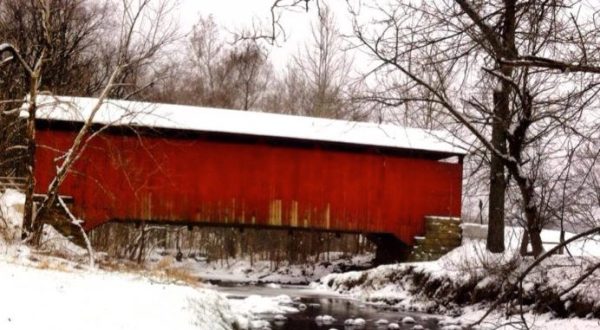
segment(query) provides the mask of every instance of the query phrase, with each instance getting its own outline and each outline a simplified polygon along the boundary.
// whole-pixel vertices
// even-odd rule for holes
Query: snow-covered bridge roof
[[[331,142],[360,145],[386,147],[436,152],[460,155],[465,153],[459,140],[444,132],[402,127],[388,124],[380,124],[365,122],[358,122],[259,112],[141,102],[117,100],[106,100],[92,121],[98,124],[108,124],[120,126],[134,126],[238,134]],[[39,96],[37,118],[46,120],[83,122],[88,118],[98,99],[93,98],[56,96]]]

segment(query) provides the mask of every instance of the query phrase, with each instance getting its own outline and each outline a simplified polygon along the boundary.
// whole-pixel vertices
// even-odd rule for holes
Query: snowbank
[[[24,209],[25,197],[23,193],[8,188],[4,193],[0,193],[0,247],[4,248],[4,252],[8,253],[20,244],[21,227],[22,223]],[[39,250],[71,258],[79,258],[83,257],[87,254],[86,250],[76,245],[56,231],[53,227],[46,225],[43,229]]]
[[[3,193],[0,192],[0,247],[6,247],[17,242],[20,238],[22,218],[25,198],[23,194],[15,190],[8,189]]]
[[[381,266],[367,271],[332,274],[324,277],[312,286],[350,295],[363,301],[392,305],[406,310],[451,315],[461,315],[467,307],[481,304],[479,308],[485,308],[486,304],[502,296],[531,261],[531,257],[523,260],[516,252],[518,237],[513,230],[506,233],[511,236],[508,251],[504,254],[491,254],[486,251],[484,241],[470,241],[434,262],[397,264]],[[572,290],[571,285],[585,272],[599,262],[598,242],[593,240],[585,240],[574,243],[570,250],[576,256],[556,255],[551,257],[525,279],[523,287],[523,304],[529,309],[538,313],[552,312],[556,316],[600,317],[600,274],[593,274]],[[557,235],[551,231],[544,231],[543,236],[545,241]],[[509,299],[516,298],[513,294]]]
[[[23,213],[24,194],[13,190],[8,190],[0,195],[0,246],[2,250],[0,256],[0,325],[1,329],[160,329],[168,328],[185,329],[203,329],[230,330],[234,324],[244,320],[243,316],[233,313],[227,300],[215,291],[169,284],[163,284],[131,274],[108,273],[96,270],[78,271],[79,265],[71,261],[42,254],[19,243]],[[72,243],[49,226],[44,227],[41,250],[49,250],[55,254],[71,257],[85,255],[85,251]]]
[[[0,291],[3,297],[0,301],[0,328],[5,329],[148,329],[202,329],[229,330],[237,320],[226,299],[215,291],[168,284],[161,284],[131,275],[69,270],[69,272],[35,268],[0,261]]]
[[[480,325],[473,328],[479,330],[506,330],[525,329],[519,324],[525,320],[531,329],[540,330],[588,330],[600,328],[600,321],[596,319],[566,318],[556,318],[551,313],[539,314],[535,314],[528,312],[521,317],[516,315],[509,317],[498,313],[494,313],[487,317],[485,321]],[[484,310],[473,308],[467,308],[461,316],[457,318],[446,318],[440,322],[441,328],[452,329],[452,326],[465,326],[479,320],[484,315]]]
[[[574,256],[600,257],[600,234],[589,238],[571,243],[568,247],[569,253]],[[463,231],[463,242],[468,243],[471,241],[481,241],[486,239],[487,235],[487,225],[483,225],[472,223],[462,223],[461,227]],[[505,241],[507,246],[507,250],[511,253],[518,250],[520,245],[523,232],[523,228],[507,226],[505,233]],[[557,245],[560,241],[560,231],[556,230],[543,229],[540,235],[545,249],[548,250]],[[565,241],[575,235],[569,232],[565,232]]]
[[[123,273],[109,272],[96,269],[84,269],[79,263],[71,261],[87,253],[49,226],[44,227],[41,250],[32,250],[28,247],[20,244],[20,237],[24,198],[23,194],[13,190],[8,190],[0,195],[0,294],[0,329],[112,329],[201,329],[222,330],[254,328],[258,325],[267,325],[268,321],[261,320],[260,314],[284,314],[298,311],[290,306],[291,298],[284,296],[271,298],[251,297],[241,300],[230,300],[214,290],[170,283],[150,278],[145,278],[135,273]]]

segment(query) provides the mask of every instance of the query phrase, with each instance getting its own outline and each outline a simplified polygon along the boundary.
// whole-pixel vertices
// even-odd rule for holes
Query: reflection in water
[[[264,315],[264,319],[270,321],[272,329],[289,330],[322,330],[337,329],[352,330],[363,329],[367,330],[402,329],[427,329],[434,330],[438,329],[437,320],[431,316],[427,315],[410,313],[363,304],[357,301],[317,291],[301,286],[284,286],[277,288],[244,285],[242,286],[216,287],[216,289],[228,295],[230,299],[241,299],[251,295],[275,296],[284,294],[294,298],[294,306],[301,310],[298,314],[286,314],[286,320],[277,320],[275,315]],[[413,319],[415,323],[402,323],[403,318],[405,322]],[[334,321],[329,320],[325,315],[333,317]],[[391,323],[396,323],[398,327],[394,327]]]

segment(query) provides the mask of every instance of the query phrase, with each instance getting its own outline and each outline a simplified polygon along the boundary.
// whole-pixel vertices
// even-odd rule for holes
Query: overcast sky
[[[255,23],[269,24],[270,20],[270,9],[274,0],[180,0],[179,13],[181,31],[189,31],[200,15],[205,16],[212,15],[221,27],[232,32],[251,27]],[[282,11],[282,24],[286,34],[287,40],[279,39],[278,44],[271,52],[271,59],[276,66],[284,66],[291,53],[295,51],[307,41],[310,35],[310,25],[316,18],[316,8],[311,8],[308,13],[302,10],[290,11]],[[345,19],[346,9],[344,2],[340,2],[341,8],[333,8],[339,26],[347,33],[350,26],[349,20]]]

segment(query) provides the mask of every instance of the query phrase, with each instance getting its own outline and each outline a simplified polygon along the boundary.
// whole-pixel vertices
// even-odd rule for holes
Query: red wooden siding
[[[86,221],[86,228],[90,229],[109,220],[136,220],[165,221],[300,227],[345,231],[393,233],[405,242],[412,245],[413,236],[422,234],[424,229],[423,217],[427,215],[460,216],[462,165],[374,152],[359,152],[325,149],[313,146],[293,147],[263,142],[247,143],[198,138],[169,138],[154,136],[128,136],[115,133],[106,133],[92,140],[61,188],[61,194],[74,196],[73,212]],[[53,160],[68,148],[75,134],[71,131],[42,128],[37,133],[38,146],[36,175],[38,192],[44,192],[55,171]]]

